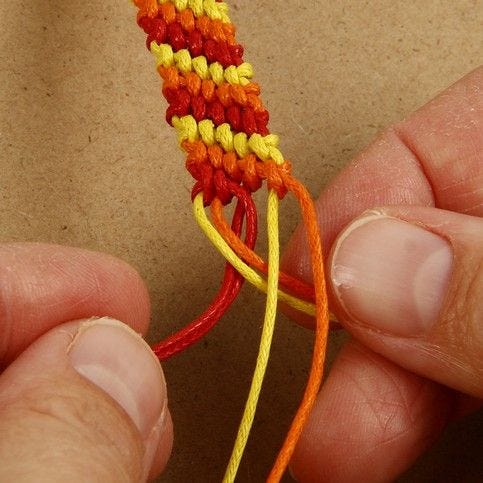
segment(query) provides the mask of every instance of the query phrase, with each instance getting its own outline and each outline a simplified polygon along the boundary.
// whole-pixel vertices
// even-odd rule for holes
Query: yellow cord
[[[240,259],[226,242],[209,220],[205,212],[203,202],[203,197],[201,193],[195,197],[193,204],[193,210],[196,221],[209,240],[232,266],[250,283],[263,292],[267,293],[267,282],[255,271]],[[312,316],[315,316],[315,306],[311,303],[305,301],[286,293],[282,290],[278,290],[278,296],[280,300],[299,311]]]
[[[228,123],[224,123],[216,127],[212,120],[206,118],[198,123],[192,115],[181,116],[181,118],[173,115],[172,122],[177,131],[180,145],[185,141],[192,142],[201,139],[206,146],[211,146],[218,143],[225,152],[235,152],[241,159],[250,153],[254,153],[260,160],[267,161],[272,161],[280,165],[284,163],[284,156],[278,148],[279,138],[276,134],[269,134],[265,136],[255,133],[248,136],[243,132],[238,132],[233,131]]]
[[[192,10],[195,16],[199,17],[204,14],[210,18],[216,20],[220,20],[225,23],[229,23],[230,21],[228,14],[228,5],[224,2],[218,2],[215,0],[158,0],[158,4],[162,4],[172,2],[178,11],[182,11],[188,8]]]
[[[258,133],[237,132],[229,122],[216,125],[212,120],[188,114],[180,117],[173,115],[171,122],[178,132],[178,141],[187,152],[191,142],[200,150],[188,162],[208,161],[216,168],[239,170],[246,185],[253,178],[256,182],[266,179],[269,191],[267,210],[268,245],[268,272],[266,280],[239,257],[212,224],[205,213],[202,193],[197,195],[193,204],[194,215],[201,229],[226,260],[249,282],[267,294],[264,322],[254,374],[235,443],[223,482],[234,483],[254,419],[260,393],[268,362],[275,324],[278,299],[298,310],[311,316],[316,315],[316,307],[311,303],[279,290],[279,197],[287,190],[293,192],[299,200],[304,214],[313,261],[317,310],[317,325],[314,361],[305,395],[283,447],[269,477],[270,481],[280,481],[319,387],[322,374],[321,370],[326,340],[326,321],[325,312],[327,301],[325,290],[321,249],[315,215],[308,195],[298,182],[289,176],[289,165],[278,148],[278,137],[272,134],[263,136]],[[230,21],[227,4],[220,0],[133,0],[139,8],[138,22],[149,34],[148,38],[153,38],[152,26],[157,32],[149,46],[165,84],[175,89],[185,81],[187,86],[193,81],[193,92],[188,88],[190,97],[194,98],[196,89],[216,90],[224,109],[227,107],[222,99],[225,94],[233,97],[236,104],[246,105],[241,96],[245,97],[248,105],[261,106],[257,84],[252,83],[253,73],[252,65],[241,61],[241,54],[234,38],[234,28]],[[189,49],[157,42],[161,34],[152,20],[162,17],[168,26],[178,20],[187,33],[194,24],[201,31],[208,29],[203,35],[223,44],[219,49],[235,46],[235,51],[228,65],[224,62],[212,62],[212,56],[196,55]],[[264,116],[268,113],[264,111],[260,121],[265,126]],[[257,131],[266,132],[257,123]],[[259,162],[270,163],[262,167]],[[281,169],[275,171],[273,163]]]
[[[195,72],[202,80],[212,79],[218,86],[226,82],[232,84],[245,86],[249,84],[250,80],[253,76],[253,68],[251,64],[245,62],[237,66],[232,65],[225,68],[218,62],[209,63],[206,57],[201,55],[196,57],[192,57],[188,49],[181,49],[175,52],[170,44],[158,44],[154,41],[151,41],[150,50],[154,57],[157,66],[169,67],[174,66],[182,73]]]
[[[278,198],[275,191],[270,190],[268,195],[267,218],[268,242],[268,271],[267,294],[265,315],[257,361],[244,411],[232,453],[222,483],[233,483],[237,473],[254,419],[256,409],[262,385],[268,362],[275,324],[277,309],[277,298],[279,271],[279,249],[278,226]]]

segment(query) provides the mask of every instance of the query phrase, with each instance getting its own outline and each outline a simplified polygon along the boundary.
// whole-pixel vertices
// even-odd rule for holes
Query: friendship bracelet
[[[284,474],[321,384],[329,324],[329,315],[320,238],[314,205],[307,190],[292,174],[291,164],[283,156],[278,146],[278,136],[270,133],[268,127],[269,115],[260,98],[260,86],[253,81],[253,67],[243,60],[243,48],[235,39],[235,28],[228,17],[228,5],[220,0],[133,0],[138,9],[137,22],[147,35],[146,45],[155,58],[157,69],[163,81],[163,94],[167,100],[166,121],[176,129],[180,146],[186,152],[186,168],[195,180],[192,195],[194,217],[204,233],[226,260],[225,272],[220,289],[210,305],[202,314],[181,330],[155,345],[152,349],[161,361],[184,350],[204,336],[220,319],[236,298],[245,279],[266,294],[266,307],[260,345],[252,382],[234,446],[223,481],[228,483],[235,480],[252,425],[261,388],[268,361],[279,299],[303,313],[315,316],[316,322],[314,349],[309,377],[302,400],[267,480],[277,483]],[[279,202],[289,192],[298,200],[307,235],[313,272],[314,288],[279,270],[279,234],[278,224]],[[268,192],[267,211],[268,261],[263,260],[254,250],[257,234],[257,210],[252,195],[266,183]],[[224,217],[223,208],[235,199],[236,203],[231,226]],[[212,222],[204,210],[210,206]],[[244,241],[240,238],[244,225],[245,229]]]

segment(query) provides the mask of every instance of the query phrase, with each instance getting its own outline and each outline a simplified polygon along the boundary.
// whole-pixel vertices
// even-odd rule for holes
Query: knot
[[[158,4],[157,0],[134,0],[135,5],[139,8],[138,16],[138,20],[143,17],[155,18],[158,13]]]
[[[181,48],[175,52],[170,44],[163,43],[158,45],[154,36],[149,47],[156,60],[157,67],[161,66],[167,68],[174,66],[183,74],[194,71],[202,80],[211,79],[218,87],[226,82],[236,85],[246,86],[250,84],[250,80],[253,76],[253,69],[250,63],[243,62],[238,65],[230,65],[225,69],[221,63],[217,61],[210,63],[204,55],[193,56],[188,48]],[[177,28],[168,30],[166,26],[166,31],[161,34],[155,34],[162,38],[169,34],[176,37],[179,47],[185,42],[179,37]],[[238,58],[241,51],[238,47],[232,47],[231,49],[234,54]],[[221,60],[226,61],[226,55],[230,55],[230,50],[227,46],[228,52],[221,52],[222,58]]]
[[[274,134],[270,134],[265,136],[255,133],[249,137],[248,142],[249,147],[261,160],[266,161],[272,160],[281,165],[284,161],[283,155],[278,148],[278,144],[279,140],[278,136]]]
[[[250,192],[254,192],[258,190],[262,185],[262,179],[259,175],[259,171],[257,169],[257,165],[262,164],[257,158],[254,154],[249,154],[240,160],[238,164],[243,173],[242,176],[243,183],[247,188]]]
[[[228,15],[228,8],[227,4],[218,2],[215,0],[203,0],[203,9],[207,16],[213,20],[221,20],[222,22],[229,23],[230,19]],[[196,1],[191,3],[197,3]]]
[[[226,41],[230,44],[236,44],[235,35],[235,28],[233,24],[229,23],[224,23],[220,20],[212,19],[207,16],[198,16],[194,11],[196,18],[196,25],[203,37],[203,38],[212,39],[216,41]]]
[[[192,57],[205,56],[209,64],[217,62],[221,64],[224,69],[231,65],[238,66],[243,63],[243,48],[240,44],[226,40],[226,35],[222,40],[219,35],[204,36],[197,25],[193,11],[187,8],[181,9],[171,3],[164,3],[159,6],[159,11],[153,10],[150,15],[144,11],[140,11],[137,21],[139,26],[148,34],[146,44],[149,51],[153,41],[158,46],[165,43],[171,45],[174,52],[187,48]],[[208,19],[211,24],[221,20],[203,17]],[[239,78],[243,72],[237,74]]]
[[[280,200],[284,197],[288,191],[284,181],[284,176],[290,174],[291,170],[291,163],[286,160],[282,164],[278,164],[273,161],[268,161],[264,163],[261,167],[263,171],[262,176],[266,178],[268,188],[275,191]]]
[[[220,144],[215,143],[208,145],[199,139],[195,139],[192,132],[190,137],[188,132],[184,130],[185,134],[182,146],[187,154],[186,167],[189,172],[201,185],[197,184],[197,189],[201,186],[205,191],[205,203],[209,204],[217,190],[211,179],[215,171],[222,171],[227,179],[239,185],[244,185],[249,192],[255,192],[262,186],[262,182],[266,178],[268,188],[275,190],[280,199],[284,197],[287,191],[284,179],[291,171],[291,163],[285,160],[280,164],[276,163],[272,158],[262,162],[254,153],[248,152],[243,158],[238,157],[236,151],[225,151]],[[232,199],[221,192],[220,199],[227,200]],[[208,170],[205,165],[211,166],[212,171]]]
[[[144,15],[148,14],[153,17],[158,13],[158,9],[162,11],[163,16],[169,15],[175,17],[176,11],[181,12],[190,9],[196,17],[201,17],[205,15],[211,20],[229,24],[230,20],[228,13],[228,5],[217,0],[174,0],[174,2],[161,1],[158,8],[158,0],[134,0],[135,4]]]
[[[251,79],[253,76],[253,69],[251,64],[244,62],[237,66],[231,65],[226,68],[224,74],[225,79],[231,84],[237,84],[244,85],[248,84],[248,79]]]
[[[224,172],[220,169],[214,169],[209,163],[203,163],[198,170],[198,180],[193,188],[191,197],[193,201],[199,193],[203,193],[203,200],[204,206],[209,206],[215,197],[219,199],[224,206],[230,203],[235,193],[228,180]]]

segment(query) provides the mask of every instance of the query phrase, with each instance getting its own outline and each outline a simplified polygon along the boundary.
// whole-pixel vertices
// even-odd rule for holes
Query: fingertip
[[[148,438],[154,426],[163,424],[167,409],[167,392],[165,379],[159,362],[148,345],[139,334],[125,324],[111,318],[101,318],[81,322],[73,339],[67,350],[68,361],[76,371],[112,397],[129,415],[144,439]]]
[[[0,344],[0,364],[7,364],[40,336],[56,326],[70,320],[106,316],[121,320],[130,326],[137,332],[145,334],[148,328],[150,316],[150,304],[148,291],[139,273],[125,262],[110,255],[77,248],[39,243],[9,243],[0,245],[0,264],[3,268],[0,274],[0,301],[8,299],[8,311],[1,307],[2,337]]]
[[[117,283],[118,294],[112,294],[110,298],[113,305],[112,312],[117,312],[120,316],[106,314],[120,320],[121,320],[137,332],[143,335],[147,333],[149,326],[151,311],[151,305],[149,292],[145,282],[138,271],[131,265],[126,262],[111,255],[102,253],[91,252],[98,256],[100,261],[106,269],[100,274],[105,276],[105,286],[108,287],[112,282]],[[113,299],[117,296],[116,300]]]
[[[412,464],[419,454],[425,450],[440,433],[451,412],[453,401],[453,393],[435,383],[405,371],[352,340],[344,347],[336,360],[325,384],[320,392],[292,459],[291,467],[297,481],[305,482],[326,481],[341,483],[356,481],[367,481],[376,482],[391,481]]]
[[[114,319],[105,318],[101,319],[92,319],[81,323],[68,349],[68,357],[75,370],[110,396],[124,409],[136,426],[142,437],[144,446],[144,455],[142,463],[144,475],[143,480],[151,474],[153,479],[164,469],[171,453],[173,434],[172,421],[168,406],[167,388],[165,378],[159,362],[146,342],[130,327]]]
[[[152,447],[150,449],[147,445],[146,452],[147,456],[145,460],[145,467],[148,481],[154,480],[165,470],[172,451],[174,435],[172,418],[168,409],[167,411],[167,415],[156,437],[153,437]],[[151,455],[147,454],[152,451]]]
[[[57,254],[61,264],[66,262],[62,258],[69,254],[72,256],[71,262],[74,267],[66,267],[72,271],[76,266],[84,276],[84,282],[91,290],[91,299],[93,308],[98,311],[90,316],[102,317],[106,316],[122,321],[138,333],[146,335],[149,325],[151,305],[148,289],[138,270],[124,260],[107,253],[70,247],[64,247],[53,245],[43,245],[48,250]],[[73,296],[79,296],[73,291]]]
[[[111,471],[113,475],[135,475],[136,482],[148,475],[152,466],[158,471],[163,468],[170,454],[172,442],[172,425],[169,413],[165,380],[158,360],[141,336],[125,324],[110,318],[73,321],[59,326],[42,336],[16,359],[0,377],[0,408],[7,409],[11,417],[4,422],[0,414],[0,423],[8,437],[0,447],[0,465],[7,463],[3,475],[10,475],[17,470],[12,455],[22,444],[26,473],[40,467],[43,475],[53,475],[58,465],[64,467],[74,482],[85,470],[86,461],[90,462],[92,474],[97,478]],[[46,446],[40,438],[32,438],[25,447],[25,436],[12,429],[16,419],[16,410],[32,432],[52,442]],[[52,460],[52,466],[44,467],[39,459]]]
[[[446,240],[415,224],[408,223],[395,217],[385,216],[383,211],[370,210],[355,220],[342,231],[333,247],[329,262],[329,269],[331,288],[338,305],[344,312],[345,318],[387,333],[409,336],[417,336],[430,330],[441,309],[452,271],[453,254]]]

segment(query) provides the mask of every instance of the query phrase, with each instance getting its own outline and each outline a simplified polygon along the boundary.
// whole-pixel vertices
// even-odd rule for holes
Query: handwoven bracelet
[[[169,104],[165,119],[176,129],[180,146],[186,153],[186,168],[195,180],[192,196],[194,215],[202,230],[227,261],[223,282],[217,294],[205,312],[181,330],[153,347],[155,354],[162,360],[180,352],[198,340],[212,328],[236,298],[245,279],[267,294],[265,316],[259,352],[253,379],[233,450],[223,482],[234,481],[250,431],[268,360],[279,299],[291,306],[316,318],[315,342],[310,374],[303,398],[267,481],[278,482],[283,475],[313,404],[321,382],[326,348],[329,319],[321,243],[314,206],[306,188],[291,175],[291,167],[278,148],[278,137],[270,133],[267,127],[269,116],[259,96],[261,88],[252,80],[253,70],[251,65],[243,61],[243,47],[235,40],[235,29],[228,16],[228,4],[217,0],[133,0],[138,9],[137,22],[147,35],[147,46],[155,58],[158,71],[163,80],[163,93]],[[298,200],[306,230],[312,264],[314,288],[279,270],[278,203],[290,191]],[[268,261],[264,260],[253,251],[257,235],[257,210],[251,194],[262,186],[265,180],[268,191],[267,219],[268,241]],[[224,216],[222,209],[234,199],[237,203],[230,227]],[[208,205],[211,212],[212,222],[204,210]],[[244,224],[245,228],[244,241],[240,238]]]

